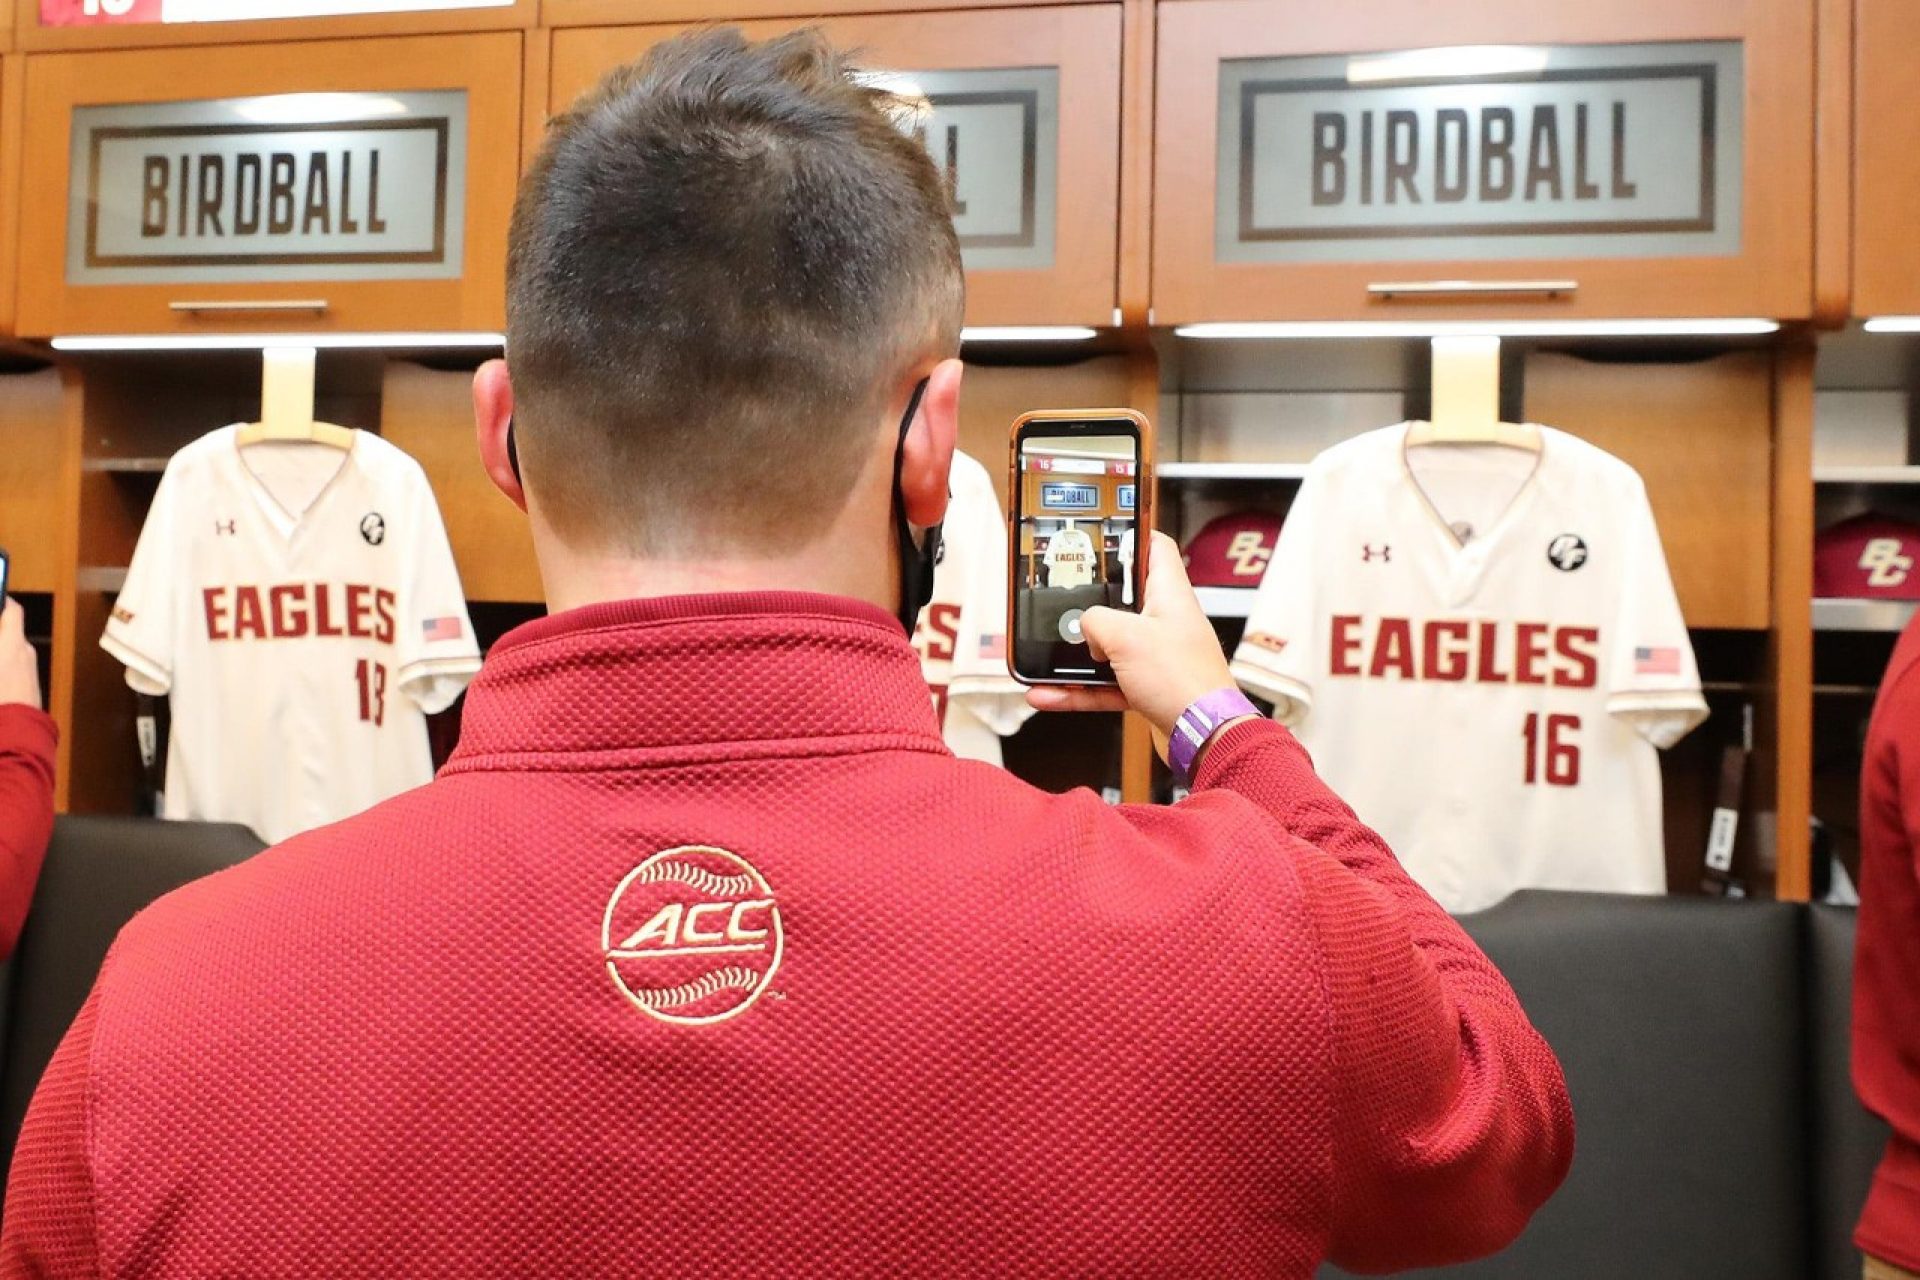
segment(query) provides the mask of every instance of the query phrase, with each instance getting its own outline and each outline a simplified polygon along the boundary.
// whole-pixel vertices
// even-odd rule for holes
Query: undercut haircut
[[[895,123],[913,105],[861,79],[844,54],[811,28],[754,44],[733,28],[708,28],[669,39],[611,74],[554,122],[516,198],[509,243],[507,355],[516,396],[515,437],[528,478],[557,534],[577,544],[652,556],[771,553],[812,539],[837,517],[874,447],[875,421],[915,362],[956,354],[964,300],[960,256],[946,184],[922,145]]]

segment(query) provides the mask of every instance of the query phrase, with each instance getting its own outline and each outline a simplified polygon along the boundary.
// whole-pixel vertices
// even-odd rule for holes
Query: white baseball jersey
[[[1117,554],[1121,567],[1122,603],[1128,606],[1134,605],[1134,578],[1135,530],[1130,524],[1120,536]]]
[[[1458,445],[1420,449],[1424,490],[1408,466],[1404,425],[1373,431],[1324,452],[1312,465],[1285,524],[1232,664],[1239,683],[1276,703],[1276,717],[1294,726],[1326,779],[1393,848],[1414,878],[1451,911],[1477,911],[1524,887],[1650,893],[1666,888],[1657,747],[1673,744],[1706,716],[1693,654],[1641,480],[1628,465],[1564,432],[1541,427],[1542,453],[1501,450],[1507,462],[1484,467],[1493,501],[1473,502],[1468,481],[1475,451]],[[1441,507],[1439,492],[1462,509]]]
[[[349,452],[309,443],[238,444],[236,427],[227,426],[181,449],[168,464],[102,641],[137,691],[170,695],[171,721],[164,816],[237,821],[271,842],[343,818],[432,778],[425,716],[451,704],[481,662],[443,525],[427,479],[415,460],[376,436],[357,431]]]
[[[1001,737],[1015,732],[1032,713],[1022,687],[1008,670],[1007,614],[1009,561],[1007,532],[992,477],[978,461],[956,452],[950,475],[950,500],[943,531],[942,551],[935,569],[932,600],[921,614],[913,637],[947,745],[958,757],[1002,764]]]
[[[1096,555],[1093,540],[1086,532],[1076,527],[1065,527],[1051,536],[1042,558],[1048,569],[1047,586],[1052,587],[1082,587],[1092,584],[1095,578]]]

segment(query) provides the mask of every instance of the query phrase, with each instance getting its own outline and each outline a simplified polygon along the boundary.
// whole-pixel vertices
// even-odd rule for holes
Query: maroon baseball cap
[[[1824,598],[1851,598],[1920,600],[1920,525],[1875,513],[1868,513],[1845,520],[1818,532],[1815,551],[1815,595]]]
[[[1262,510],[1243,510],[1219,517],[1207,523],[1188,543],[1183,554],[1193,586],[1250,588],[1258,586],[1275,551],[1283,518],[1274,512]]]

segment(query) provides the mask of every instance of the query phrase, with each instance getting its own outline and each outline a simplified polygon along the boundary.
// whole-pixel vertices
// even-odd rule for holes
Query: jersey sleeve
[[[396,683],[428,715],[450,706],[481,666],[481,658],[452,553],[437,504],[424,474],[414,472],[408,526],[410,544],[396,638]]]
[[[1014,734],[1034,712],[1025,699],[1025,688],[1011,677],[1008,662],[1007,616],[1010,554],[1007,529],[991,487],[956,493],[948,524],[959,541],[953,551],[964,557],[961,608],[948,688],[949,715],[965,712],[999,736]]]
[[[1256,591],[1243,638],[1232,656],[1231,673],[1245,689],[1274,703],[1276,719],[1291,726],[1300,724],[1309,712],[1313,698],[1312,675],[1320,666],[1318,626],[1316,622],[1315,521],[1323,482],[1312,471],[1304,481],[1282,527],[1273,556]]]
[[[158,696],[170,692],[174,670],[178,574],[176,570],[187,555],[178,522],[179,490],[183,482],[176,464],[170,463],[157,489],[135,549],[128,572],[111,612],[100,642],[103,648],[126,667],[126,682],[138,692]]]
[[[1680,610],[1657,529],[1643,486],[1636,480],[1626,515],[1620,595],[1607,656],[1607,711],[1622,718],[1658,748],[1671,747],[1708,716],[1689,635]]]

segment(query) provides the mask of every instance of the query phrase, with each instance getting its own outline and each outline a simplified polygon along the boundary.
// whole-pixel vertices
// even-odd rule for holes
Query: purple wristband
[[[1196,756],[1220,725],[1232,719],[1259,714],[1257,708],[1239,689],[1230,687],[1213,691],[1195,700],[1176,721],[1169,739],[1168,764],[1178,784],[1189,788],[1192,784],[1192,767]]]

